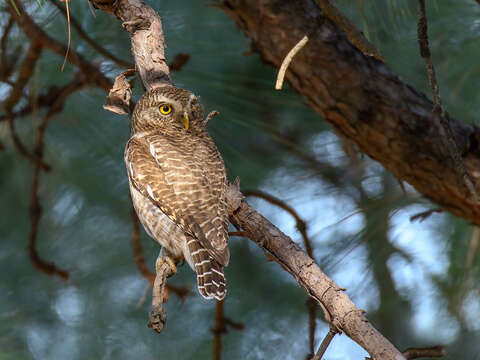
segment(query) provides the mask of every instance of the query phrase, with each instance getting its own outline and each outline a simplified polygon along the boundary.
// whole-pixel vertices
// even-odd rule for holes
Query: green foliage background
[[[449,359],[477,359],[480,336],[479,265],[478,254],[470,266],[466,265],[467,254],[472,251],[472,226],[448,214],[435,214],[421,224],[409,222],[409,216],[434,207],[409,186],[404,194],[396,181],[377,164],[360,154],[354,161],[345,154],[342,141],[335,136],[328,125],[306,105],[302,98],[287,88],[279,93],[273,87],[277,72],[256,55],[244,56],[250,49],[249,41],[223,12],[201,0],[167,1],[149,2],[162,16],[169,60],[180,51],[192,56],[181,72],[173,74],[175,83],[200,94],[207,111],[217,109],[221,114],[213,120],[209,129],[224,157],[231,179],[240,176],[242,188],[261,188],[292,204],[308,223],[317,261],[330,277],[344,287],[378,329],[399,348],[446,344]],[[168,320],[166,330],[159,336],[147,328],[150,294],[144,303],[137,307],[148,282],[137,272],[130,244],[132,232],[129,195],[123,161],[123,149],[129,135],[128,119],[102,110],[105,94],[97,88],[88,88],[70,97],[64,111],[50,122],[46,135],[45,158],[54,171],[41,175],[40,200],[44,211],[39,230],[39,254],[71,272],[67,284],[34,270],[26,252],[33,167],[13,149],[5,122],[0,124],[0,141],[8,147],[0,155],[0,359],[210,359],[213,347],[214,303],[201,299],[196,292],[193,273],[185,265],[170,283],[190,287],[195,294],[183,303],[173,295],[167,304]],[[308,318],[305,305],[306,295],[289,276],[246,239],[231,238],[232,260],[226,272],[230,287],[225,306],[226,316],[246,326],[242,331],[231,330],[224,337],[224,359],[302,359],[308,353]],[[480,54],[478,21],[480,6],[472,0],[449,1],[428,2],[430,41],[439,79],[442,98],[451,115],[461,121],[476,122],[480,94],[477,90]],[[429,94],[424,68],[416,40],[416,3],[397,0],[354,1],[340,0],[335,2],[363,31],[385,57],[388,65],[413,86]],[[92,38],[118,56],[131,61],[129,38],[116,19],[99,11],[93,18],[86,1],[71,1],[71,11]],[[73,78],[75,69],[70,65],[60,72],[63,59],[45,50],[28,87],[29,95],[43,92],[51,85],[63,85]],[[49,2],[24,1],[29,13],[48,33],[66,44],[66,21]],[[367,354],[345,336],[336,337],[324,358],[328,359],[359,358]],[[253,204],[290,236],[301,241],[291,217],[263,202],[252,200]],[[110,79],[123,70],[100,57],[73,32],[72,47],[100,67]],[[16,125],[25,144],[32,145],[39,116],[16,119]],[[10,61],[27,48],[28,38],[16,27],[9,38]],[[160,247],[142,232],[142,242],[148,265],[153,265]],[[317,333],[317,345],[328,329],[319,311]],[[5,99],[11,87],[1,83],[0,97]],[[5,11],[0,12],[0,25],[4,27],[8,19]],[[141,95],[137,81],[136,98]]]

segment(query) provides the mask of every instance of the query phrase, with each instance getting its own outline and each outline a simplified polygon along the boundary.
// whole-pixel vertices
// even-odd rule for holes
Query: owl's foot
[[[156,272],[158,273],[164,264],[167,263],[170,267],[170,268],[173,273],[172,275],[177,273],[178,272],[174,259],[168,256],[160,256],[162,257],[158,257],[156,263]]]
[[[158,333],[160,333],[163,329],[165,325],[166,321],[166,317],[167,317],[165,309],[164,310],[162,306],[158,307],[154,306],[152,308],[152,312],[150,313],[148,327],[151,328]]]

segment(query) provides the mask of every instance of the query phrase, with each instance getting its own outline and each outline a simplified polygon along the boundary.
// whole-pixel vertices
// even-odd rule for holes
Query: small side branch
[[[215,327],[212,331],[214,335],[214,353],[213,360],[221,360],[222,340],[222,335],[227,332],[224,320],[223,300],[219,301],[216,301],[215,322]]]
[[[432,62],[428,39],[428,28],[426,15],[425,0],[419,0],[419,14],[417,30],[420,53],[425,62],[430,86],[432,90],[434,105],[433,112],[437,113],[440,117],[440,122],[446,134],[447,147],[457,172],[462,177],[462,184],[470,194],[474,197],[475,201],[478,201],[478,196],[475,183],[471,175],[467,170],[463,161],[448,118],[444,108],[441,103],[438,83],[436,78],[435,69]]]
[[[34,170],[32,189],[30,213],[31,221],[31,228],[29,236],[28,250],[30,258],[34,266],[39,270],[49,275],[54,275],[58,276],[66,282],[69,278],[69,273],[59,268],[52,262],[48,262],[42,259],[37,252],[36,245],[38,230],[42,212],[39,200],[38,191],[39,187],[40,175],[42,169],[40,163],[37,163]],[[38,128],[36,143],[34,153],[39,159],[43,160],[44,138],[47,125],[53,115],[61,111],[68,96],[75,90],[83,85],[82,80],[76,80],[64,88],[64,92],[58,97],[42,120]]]
[[[131,101],[131,91],[132,83],[127,79],[135,74],[135,69],[128,69],[116,77],[113,86],[110,90],[106,102],[103,107],[107,110],[121,115],[127,114],[131,114],[133,111],[134,105]]]
[[[259,190],[246,190],[242,194],[247,197],[252,196],[264,199],[270,203],[279,207],[288,212],[295,219],[297,230],[301,233],[307,254],[313,259],[313,252],[310,240],[307,233],[307,224],[298,214],[294,209],[283,201],[271,195]],[[316,316],[317,306],[315,300],[309,296],[306,303],[309,319],[309,346],[310,356],[313,356],[314,350],[316,326]]]
[[[36,24],[24,9],[20,1],[18,0],[10,0],[8,8],[10,13],[20,27],[30,39],[38,43],[43,47],[53,52],[62,57],[64,57],[67,52],[67,47],[51,37]],[[110,80],[95,66],[91,63],[87,61],[78,53],[72,49],[70,49],[68,54],[67,61],[77,67],[83,74],[85,78],[89,79],[89,83],[94,84],[108,92],[112,85]],[[15,10],[14,5],[19,9],[20,14]]]
[[[442,346],[433,346],[435,347],[419,348],[409,348],[402,352],[406,359],[408,360],[420,358],[438,358],[442,357],[446,355],[446,351],[444,347]]]
[[[244,324],[234,322],[228,318],[224,314],[224,300],[216,301],[215,316],[215,326],[212,330],[214,337],[214,345],[213,360],[221,360],[222,346],[222,336],[228,332],[227,326],[229,326],[235,330],[244,330]]]
[[[336,334],[336,331],[331,327],[329,331],[323,340],[316,354],[312,359],[313,360],[321,360],[322,357]]]

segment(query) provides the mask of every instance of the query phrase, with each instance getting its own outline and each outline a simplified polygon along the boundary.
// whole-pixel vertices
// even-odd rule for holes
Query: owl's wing
[[[229,259],[229,253],[227,245],[228,233],[228,217],[224,194],[225,188],[225,177],[222,163],[218,164],[202,164],[201,159],[195,158],[195,149],[173,143],[161,134],[144,137],[132,137],[127,144],[125,152],[125,160],[130,180],[135,188],[155,204],[184,231],[196,237],[209,252],[214,259],[224,266],[228,265]],[[219,172],[224,174],[219,177]]]

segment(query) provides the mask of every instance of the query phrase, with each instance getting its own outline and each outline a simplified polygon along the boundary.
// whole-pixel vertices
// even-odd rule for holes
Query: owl
[[[197,275],[197,284],[199,292],[204,298],[222,300],[226,294],[226,281],[223,268],[228,265],[230,254],[227,246],[228,234],[228,214],[225,196],[227,187],[226,172],[222,158],[206,129],[208,120],[203,120],[203,108],[197,96],[186,90],[171,85],[147,92],[138,102],[133,113],[131,125],[131,136],[126,146],[125,157],[132,201],[137,214],[147,233],[164,247],[173,258],[184,258]]]

